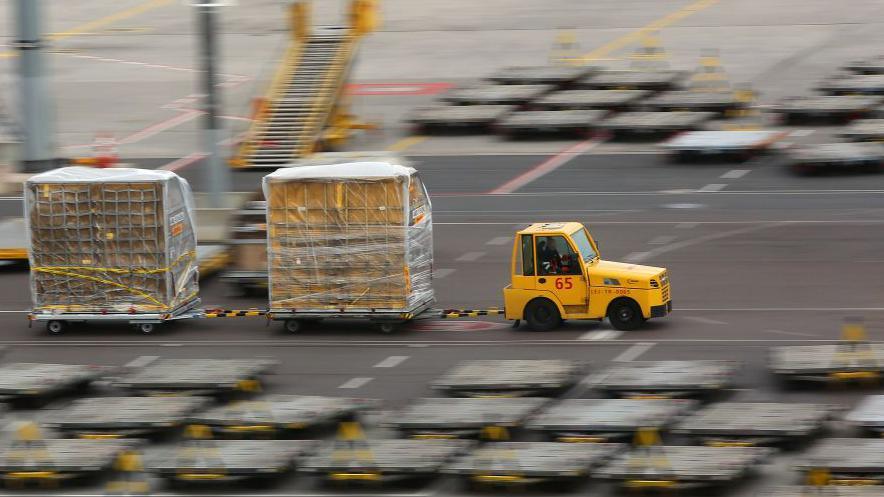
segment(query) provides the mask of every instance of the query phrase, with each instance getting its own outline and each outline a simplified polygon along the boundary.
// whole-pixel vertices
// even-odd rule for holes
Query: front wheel
[[[66,327],[65,321],[55,320],[48,321],[46,326],[47,330],[50,334],[56,335],[60,334],[64,331]]]
[[[549,331],[558,327],[562,321],[561,316],[555,304],[547,299],[537,299],[532,301],[526,306],[525,313],[525,318],[528,324],[529,328],[535,331]]]
[[[136,329],[141,333],[146,335],[153,333],[156,329],[156,325],[153,323],[141,323],[136,325]]]
[[[608,312],[608,317],[611,324],[615,329],[623,331],[632,331],[638,329],[645,321],[640,308],[636,302],[630,299],[621,299],[613,302],[610,306]]]

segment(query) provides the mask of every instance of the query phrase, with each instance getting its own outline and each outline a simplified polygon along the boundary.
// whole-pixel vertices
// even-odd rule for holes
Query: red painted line
[[[512,193],[532,182],[554,171],[576,157],[602,143],[601,140],[593,139],[589,139],[573,145],[550,157],[536,166],[490,191],[487,193],[494,194],[507,194]]]
[[[193,110],[189,110],[164,121],[154,124],[119,141],[120,144],[128,144],[137,142],[166,130],[177,126],[193,119],[202,114],[202,112]]]
[[[171,162],[159,168],[160,169],[175,172],[180,170],[193,164],[207,155],[201,152],[194,152],[184,157]]]
[[[366,96],[409,96],[432,95],[442,92],[454,86],[452,83],[438,82],[436,83],[360,83],[347,85],[347,91],[349,95]]]

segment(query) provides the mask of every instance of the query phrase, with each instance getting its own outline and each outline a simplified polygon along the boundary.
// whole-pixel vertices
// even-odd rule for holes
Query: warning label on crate
[[[174,215],[170,218],[170,232],[173,237],[181,235],[184,231],[185,224],[184,222],[186,218],[185,214],[181,212]]]

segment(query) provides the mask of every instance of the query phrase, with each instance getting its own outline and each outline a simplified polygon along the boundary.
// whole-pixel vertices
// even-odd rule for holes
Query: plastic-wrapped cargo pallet
[[[386,159],[370,155],[365,161],[354,158],[322,164],[280,169],[264,177],[263,186],[267,207],[270,312],[357,314],[376,311],[411,312],[433,301],[432,276],[433,248],[430,200],[416,170],[394,157]]]
[[[24,200],[29,239],[32,296],[35,311],[91,313],[175,313],[198,304],[198,274],[192,196],[188,182],[171,172],[122,168],[98,169],[82,167],[67,167],[32,176],[25,184]]]

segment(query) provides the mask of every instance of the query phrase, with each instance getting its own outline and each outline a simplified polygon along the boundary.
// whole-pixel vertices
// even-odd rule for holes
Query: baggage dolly
[[[865,116],[871,113],[882,100],[878,97],[847,95],[829,95],[825,96],[798,97],[786,99],[773,107],[773,111],[780,115],[785,124],[799,124],[809,122],[824,122],[842,124]]]
[[[805,145],[793,148],[788,153],[788,161],[790,169],[797,174],[811,174],[825,172],[836,172],[864,171],[873,172],[884,171],[884,144],[876,143],[844,142],[840,143],[830,143]]]
[[[847,341],[837,344],[793,346],[782,346],[771,348],[769,355],[769,367],[772,373],[787,380],[814,381],[850,381],[877,382],[884,371],[884,344],[858,341]]]
[[[777,143],[789,135],[787,131],[760,130],[754,131],[722,131],[694,131],[681,134],[667,141],[663,142],[661,146],[672,153],[672,157],[677,160],[688,160],[705,156],[734,158],[738,160],[745,160],[754,154],[758,154],[770,149]]]
[[[296,431],[300,431],[330,424],[363,411],[378,407],[381,402],[371,399],[316,396],[284,395],[267,395],[248,400],[236,401],[226,405],[212,408],[199,412],[191,417],[191,422],[209,427],[216,436],[233,437],[275,437]]]
[[[219,395],[240,392],[254,393],[260,390],[260,377],[271,372],[278,363],[272,360],[260,359],[160,359],[142,368],[115,379],[113,385],[137,394],[146,395],[166,395],[173,394],[196,395]]]
[[[431,133],[438,131],[485,132],[497,121],[505,116],[516,107],[509,105],[435,105],[437,106],[422,107],[415,109],[406,120],[411,123],[421,132]]]
[[[592,471],[626,449],[626,444],[601,443],[597,444],[573,444],[550,442],[494,442],[482,446],[455,461],[444,469],[445,473],[459,475],[469,479],[472,483],[487,486],[522,486],[549,483],[572,484],[590,475]]]
[[[833,417],[836,410],[835,406],[819,404],[793,403],[753,403],[723,402],[708,406],[684,419],[673,428],[672,433],[686,435],[711,447],[772,445],[805,440],[822,431],[826,422]]]
[[[610,442],[632,437],[639,429],[651,427],[661,431],[667,428],[676,420],[697,406],[696,401],[681,399],[564,399],[544,409],[530,420],[525,427],[529,430],[538,431],[559,442],[590,443]]]
[[[836,77],[822,81],[816,86],[820,92],[833,95],[884,95],[884,74],[875,74],[871,75],[853,75]]]
[[[623,110],[634,105],[640,100],[652,93],[646,90],[564,90],[548,94],[533,101],[530,106],[533,108],[546,109],[575,110],[586,109]]]
[[[527,85],[487,85],[454,89],[441,96],[439,100],[455,105],[522,105],[552,90],[555,86],[547,84],[531,84]]]
[[[148,437],[169,432],[182,426],[190,415],[208,405],[210,399],[198,397],[173,397],[95,397],[76,400],[70,405],[49,412],[40,420],[43,426],[54,429],[72,438],[95,439],[103,439]]]
[[[35,363],[10,363],[0,365],[0,394],[5,400],[15,402],[30,402],[40,404],[56,396],[81,389],[88,388],[91,383],[104,377],[113,372],[112,368],[88,365],[53,364]]]
[[[665,71],[609,70],[592,74],[578,81],[575,86],[582,89],[629,89],[658,91],[671,89],[676,87],[686,78],[687,73],[683,71]]]
[[[558,66],[516,66],[501,69],[487,78],[488,80],[504,84],[550,84],[558,86],[564,86],[574,82],[592,73],[597,69],[590,67]]]
[[[398,430],[415,439],[444,439],[474,437],[480,437],[486,427],[500,427],[508,429],[520,427],[528,417],[549,401],[545,398],[423,398],[390,416],[384,425]]]
[[[595,109],[597,110],[547,110],[521,111],[513,112],[496,123],[494,129],[512,139],[554,135],[576,135],[585,136],[597,127],[600,121],[607,115],[608,111]]]
[[[599,123],[598,127],[608,131],[616,138],[662,138],[676,133],[695,130],[701,127],[706,122],[714,118],[716,114],[712,112],[685,112],[676,111],[672,112],[626,112],[615,115]]]
[[[89,321],[126,322],[134,326],[140,333],[149,334],[155,332],[158,326],[165,323],[182,320],[203,317],[204,313],[199,307],[201,303],[200,299],[196,298],[172,310],[159,312],[135,312],[135,308],[128,311],[108,310],[100,312],[80,312],[73,310],[33,310],[28,315],[29,322],[44,322],[48,332],[55,335],[63,333],[71,323],[83,323]]]
[[[561,360],[474,360],[462,362],[431,383],[431,388],[445,392],[452,396],[479,397],[553,396],[576,384],[587,367],[577,361]]]
[[[837,133],[839,137],[852,141],[858,142],[871,141],[884,141],[884,119],[860,119],[852,122],[848,126]]]
[[[859,74],[884,74],[884,57],[880,56],[852,61],[844,65],[843,68]]]
[[[0,442],[0,473],[7,488],[21,488],[30,483],[36,483],[42,488],[55,488],[63,481],[82,479],[100,474],[110,469],[120,454],[137,446],[137,442],[133,440],[44,439],[38,437]]]
[[[382,333],[392,333],[402,324],[420,318],[431,318],[435,314],[432,310],[434,300],[429,300],[418,304],[411,308],[403,311],[385,309],[381,310],[369,308],[361,309],[355,308],[301,311],[294,309],[277,309],[271,308],[267,313],[268,319],[275,321],[283,321],[286,331],[293,333],[298,333],[307,325],[331,319],[343,319],[366,320],[376,325]],[[441,316],[444,311],[439,311]]]
[[[799,471],[806,472],[822,470],[829,474],[828,485],[879,485],[884,484],[884,439],[829,438],[822,441],[814,446],[796,461],[795,468]]]
[[[881,490],[877,487],[869,487],[827,486],[824,487],[811,486],[785,486],[763,491],[756,497],[879,497]]]
[[[733,92],[711,92],[689,91],[670,91],[653,96],[642,101],[640,106],[644,109],[655,111],[680,111],[703,112],[713,112],[719,114],[724,114],[730,111],[745,107],[747,102],[738,98]]]
[[[667,398],[710,395],[732,387],[734,377],[740,366],[739,362],[723,360],[674,360],[672,361],[632,361],[611,366],[594,377],[591,382],[594,387],[609,394],[630,398]]]
[[[853,425],[879,436],[884,436],[884,395],[871,395],[865,397],[859,404],[844,417],[844,420]]]

